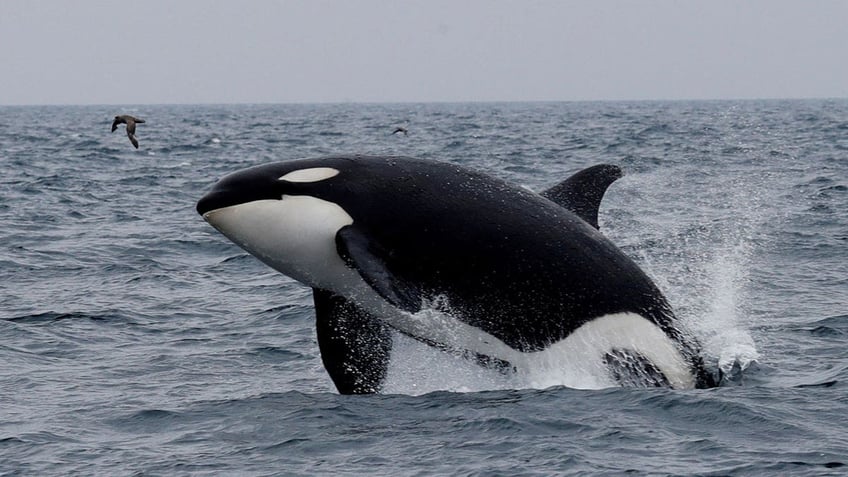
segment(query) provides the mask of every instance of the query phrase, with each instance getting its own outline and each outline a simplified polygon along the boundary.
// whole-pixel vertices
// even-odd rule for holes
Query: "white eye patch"
[[[315,168],[311,168],[296,170],[281,176],[278,180],[290,182],[301,183],[315,182],[327,179],[335,176],[339,174],[339,170],[328,167],[317,167]]]

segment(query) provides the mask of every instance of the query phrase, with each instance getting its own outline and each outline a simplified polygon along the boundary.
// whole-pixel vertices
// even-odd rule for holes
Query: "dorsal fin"
[[[621,168],[615,165],[601,164],[581,170],[562,182],[541,193],[541,195],[576,214],[593,227],[598,228],[598,211],[602,198],[609,185],[624,175]]]

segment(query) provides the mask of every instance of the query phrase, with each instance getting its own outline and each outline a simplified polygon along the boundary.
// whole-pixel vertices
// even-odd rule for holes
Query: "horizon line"
[[[542,99],[520,100],[458,100],[400,101],[331,100],[323,101],[267,101],[263,102],[245,101],[199,102],[188,103],[178,102],[120,103],[105,102],[97,103],[0,103],[0,107],[47,107],[52,106],[63,107],[131,106],[135,107],[146,106],[236,106],[283,105],[387,105],[456,104],[519,104],[594,103],[612,103],[689,102],[724,102],[779,101],[821,101],[846,100],[848,97],[830,96],[800,96],[796,97],[739,97],[717,98],[690,98],[620,99]]]

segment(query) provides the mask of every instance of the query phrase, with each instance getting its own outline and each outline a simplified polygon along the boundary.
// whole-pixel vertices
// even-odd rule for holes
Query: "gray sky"
[[[480,101],[848,97],[848,1],[531,1],[433,0],[409,1],[377,0],[238,1],[178,0],[0,0],[0,104],[138,104],[151,103]]]

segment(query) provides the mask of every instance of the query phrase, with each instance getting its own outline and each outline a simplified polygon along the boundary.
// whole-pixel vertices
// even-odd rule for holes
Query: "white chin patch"
[[[356,274],[345,266],[336,250],[335,236],[339,229],[353,222],[352,218],[337,204],[309,196],[283,196],[281,200],[259,200],[222,208],[204,214],[205,219],[233,242],[276,270],[309,286],[335,290],[343,289]]]
[[[330,178],[339,174],[339,170],[327,167],[318,167],[314,168],[311,168],[296,170],[281,176],[278,180],[297,183],[305,183],[316,182]]]

